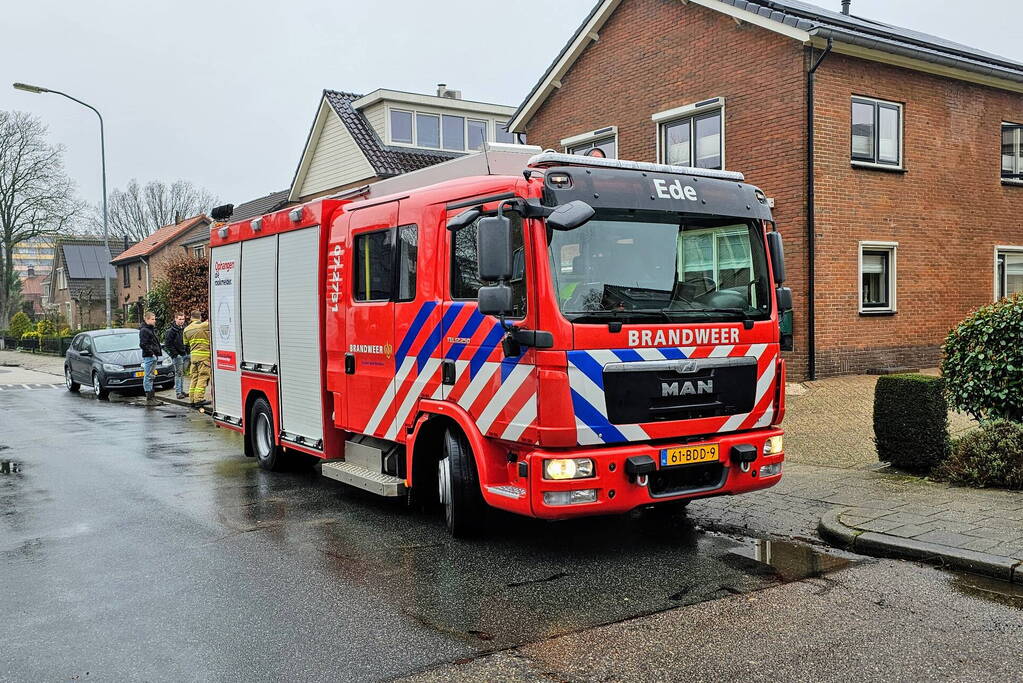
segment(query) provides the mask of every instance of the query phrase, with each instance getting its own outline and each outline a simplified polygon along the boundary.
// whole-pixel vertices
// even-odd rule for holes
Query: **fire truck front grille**
[[[754,408],[757,362],[753,357],[736,357],[614,363],[605,366],[603,376],[608,418],[612,424],[629,424],[725,416],[750,412]]]
[[[727,471],[725,467],[719,462],[661,469],[649,476],[648,486],[651,497],[660,497],[690,492],[715,490],[723,486]]]

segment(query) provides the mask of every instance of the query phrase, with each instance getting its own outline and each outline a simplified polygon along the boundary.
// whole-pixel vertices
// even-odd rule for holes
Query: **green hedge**
[[[901,469],[914,472],[928,472],[947,457],[950,447],[948,432],[948,408],[944,395],[944,384],[942,378],[916,374],[880,376],[875,389],[873,420],[876,447],[879,459]]]
[[[955,442],[950,458],[936,469],[935,475],[956,484],[981,487],[995,486],[1013,489],[1023,489],[1023,425],[1005,420],[995,420],[984,424],[979,428],[969,432]]]

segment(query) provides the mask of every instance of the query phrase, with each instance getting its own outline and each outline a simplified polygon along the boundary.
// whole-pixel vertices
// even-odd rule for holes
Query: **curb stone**
[[[831,544],[847,550],[880,557],[891,557],[932,562],[1013,583],[1023,583],[1023,562],[1010,558],[884,534],[850,528],[840,521],[840,515],[851,508],[835,508],[823,515],[818,526],[819,534]]]

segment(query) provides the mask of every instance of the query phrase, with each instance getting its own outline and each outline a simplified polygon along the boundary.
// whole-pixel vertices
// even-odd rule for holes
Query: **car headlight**
[[[166,367],[173,365],[173,359],[169,357],[164,357],[161,362],[161,366],[162,365]]]
[[[105,371],[112,372],[119,372],[124,371],[124,367],[122,365],[107,363],[103,363],[102,366]]]
[[[588,458],[560,458],[545,460],[543,470],[545,479],[556,480],[561,480],[585,478],[593,476],[594,470],[594,463],[592,459]]]
[[[764,447],[764,455],[775,455],[783,452],[783,436],[779,435],[767,438]]]

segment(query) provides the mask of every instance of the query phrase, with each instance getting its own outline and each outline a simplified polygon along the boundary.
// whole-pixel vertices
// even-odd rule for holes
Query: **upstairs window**
[[[722,113],[720,109],[711,112],[673,120],[661,124],[661,138],[662,162],[667,164],[719,170],[723,168],[723,136]]]
[[[854,163],[865,164],[873,164],[898,168],[902,167],[902,105],[868,98],[853,97],[851,108],[851,158]]]
[[[130,271],[130,266],[126,265],[122,266],[122,270],[123,288],[129,288],[131,284]]]
[[[507,122],[497,122],[495,132],[495,140],[499,143],[514,144],[515,142],[514,134],[507,130]]]
[[[413,116],[412,112],[402,110],[390,109],[390,135],[393,142],[413,144]]]
[[[468,146],[469,150],[477,150],[481,149],[483,144],[487,139],[487,122],[484,120],[479,120],[469,119],[467,124],[468,136]]]
[[[1003,123],[1002,128],[1001,163],[1001,176],[1003,180],[1023,183],[1023,124]]]
[[[442,119],[443,137],[443,146],[444,150],[461,151],[465,149],[465,118],[459,116],[443,115]]]
[[[440,116],[431,114],[426,114],[417,112],[416,117],[417,137],[419,146],[434,149],[440,148]]]

